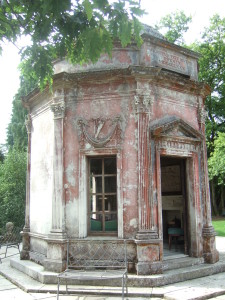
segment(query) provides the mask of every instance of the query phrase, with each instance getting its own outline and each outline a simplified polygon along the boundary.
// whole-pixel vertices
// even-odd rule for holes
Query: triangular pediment
[[[165,117],[161,119],[155,120],[150,123],[150,129],[152,133],[153,136],[166,136],[176,138],[174,137],[181,138],[186,138],[190,139],[199,140],[202,138],[202,133],[195,129],[190,125],[181,119],[175,116],[168,116],[170,117]]]

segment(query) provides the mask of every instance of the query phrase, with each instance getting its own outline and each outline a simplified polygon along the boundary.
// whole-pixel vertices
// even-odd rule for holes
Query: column
[[[139,228],[135,242],[137,246],[137,275],[144,275],[162,273],[162,262],[160,261],[162,256],[162,243],[160,243],[158,236],[158,227],[154,220],[158,219],[154,217],[155,210],[155,206],[152,189],[153,181],[152,171],[150,131],[149,124],[150,120],[151,102],[151,96],[141,93],[135,96],[135,101],[137,117],[138,133],[138,199],[139,221]]]
[[[30,243],[30,238],[29,234],[30,230],[30,179],[31,159],[31,134],[32,124],[30,114],[28,114],[28,118],[25,122],[26,127],[28,136],[27,160],[26,184],[26,197],[25,218],[25,225],[23,229],[22,238],[22,251],[20,252],[20,256],[21,260],[25,259],[23,260],[29,259]]]
[[[205,137],[205,124],[206,112],[204,108],[204,105],[202,97],[199,97],[199,105],[198,112],[199,126],[204,138],[203,137],[201,154],[202,160],[202,173],[203,177],[202,184],[202,197],[204,205],[203,206],[203,227],[202,231],[203,241],[203,253],[204,259],[206,263],[216,263],[219,259],[219,253],[216,248],[215,235],[216,235],[213,225],[212,227],[211,212],[211,205],[209,187],[208,171],[207,158],[207,151]]]
[[[156,226],[154,220],[154,206],[153,197],[151,197],[151,158],[150,133],[149,129],[150,115],[149,107],[150,103],[150,98],[148,102],[144,97],[136,96],[137,115],[138,131],[138,182],[138,193],[139,215],[139,230],[137,235],[137,239],[142,240],[147,240],[158,237]]]
[[[67,238],[65,230],[65,201],[63,184],[64,164],[63,138],[65,105],[64,100],[61,99],[65,96],[62,89],[57,97],[57,103],[56,100],[51,104],[50,108],[53,113],[54,123],[54,135],[53,158],[53,179],[52,202],[52,227],[51,231],[46,240],[48,244],[47,247],[47,257],[44,262],[44,267],[46,271],[60,272],[65,269],[66,261],[66,238]]]

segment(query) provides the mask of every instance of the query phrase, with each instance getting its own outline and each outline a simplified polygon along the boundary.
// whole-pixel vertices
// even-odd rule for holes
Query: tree
[[[0,163],[4,161],[4,154],[2,148],[0,146]]]
[[[73,63],[81,63],[90,61],[95,62],[99,58],[101,53],[106,51],[110,56],[113,46],[113,40],[119,39],[123,47],[130,43],[133,37],[139,46],[141,43],[140,32],[141,28],[138,18],[143,12],[140,8],[139,0],[119,0],[115,1],[103,0],[22,0],[1,0],[0,5],[0,42],[5,40],[16,42],[19,37],[24,36],[30,36],[30,45],[21,50],[23,62],[21,68],[24,77],[39,82],[42,87],[52,82],[53,69],[52,65],[53,59],[66,57]]]
[[[1,228],[5,227],[6,222],[12,221],[16,226],[23,226],[25,218],[25,199],[26,165],[26,154],[24,151],[20,151],[15,148],[9,152],[5,159],[0,165],[0,212],[1,210],[0,226]]]
[[[209,169],[209,175],[212,180],[213,177],[217,177],[218,179],[218,184],[221,185],[225,185],[225,133],[219,132],[218,131],[218,136],[215,140],[214,145],[214,151],[212,152],[210,157],[208,161]]]
[[[211,96],[207,97],[205,104],[208,113],[208,117],[206,123],[206,135],[208,146],[208,151],[209,157],[214,148],[214,141],[217,136],[217,132],[225,132],[225,18],[221,19],[218,15],[214,15],[210,20],[210,25],[203,33],[202,37],[202,41],[191,46],[196,51],[200,52],[202,55],[199,61],[199,80],[207,82],[210,86],[212,90]]]
[[[164,35],[170,42],[175,43],[179,45],[184,45],[184,41],[183,36],[185,32],[189,29],[189,24],[192,20],[192,16],[186,16],[184,12],[182,11],[178,11],[167,15],[161,19],[158,25],[156,25],[156,29],[165,31]]]
[[[211,192],[212,206],[214,214],[219,214],[219,212],[223,211],[224,197],[224,181],[221,179],[225,176],[221,168],[221,162],[225,160],[225,153],[221,150],[219,145],[222,144],[223,139],[221,133],[225,133],[225,18],[220,18],[220,15],[216,15],[211,18],[209,27],[204,30],[201,41],[192,45],[192,49],[201,53],[202,55],[199,61],[199,79],[208,83],[212,90],[211,95],[206,98],[205,105],[208,115],[206,122],[206,135],[208,155],[209,159],[210,179]],[[220,160],[216,160],[220,155]]]
[[[225,133],[219,132],[218,133],[218,137],[215,139],[214,144],[214,151],[212,152],[210,157],[208,161],[209,171],[209,175],[210,179],[216,181],[217,184],[220,189],[220,197],[217,197],[217,206],[219,206],[222,213],[224,213],[225,183]],[[214,211],[219,211],[214,206]]]
[[[25,121],[27,116],[27,111],[22,105],[21,99],[34,89],[37,85],[37,82],[33,81],[29,81],[22,76],[21,75],[20,82],[20,87],[17,93],[14,97],[12,105],[12,111],[10,123],[8,124],[7,131],[7,145],[8,149],[13,149],[11,148],[16,147],[17,149],[26,150],[27,146],[27,133],[25,125]]]
[[[23,108],[21,100],[16,97],[18,96],[16,96],[13,101],[12,106],[12,114],[10,123],[8,124],[7,131],[7,144],[8,148],[12,148],[14,146],[19,149],[21,149],[25,150],[27,145],[27,134],[25,125],[25,121],[27,113],[25,109]]]

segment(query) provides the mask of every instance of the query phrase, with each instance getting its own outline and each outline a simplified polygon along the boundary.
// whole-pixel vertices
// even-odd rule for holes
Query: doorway
[[[161,174],[161,188],[162,210],[162,220],[163,240],[164,256],[168,255],[172,255],[175,253],[188,254],[188,245],[187,226],[188,228],[187,219],[187,204],[186,181],[186,159],[169,156],[160,156]]]

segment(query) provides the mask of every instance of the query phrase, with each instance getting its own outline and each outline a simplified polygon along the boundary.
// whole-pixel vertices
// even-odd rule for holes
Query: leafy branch
[[[21,69],[23,75],[32,80],[36,79],[42,89],[47,84],[51,85],[52,81],[53,70],[52,61],[56,58],[67,58],[73,63],[96,62],[99,58],[101,53],[105,52],[111,56],[114,40],[118,39],[124,48],[134,39],[139,46],[142,41],[140,35],[141,25],[137,18],[143,14],[139,1],[131,0],[118,0],[113,2],[106,0],[35,0],[2,0],[0,6],[0,41],[6,40],[15,42],[21,36],[30,36],[31,44],[23,49],[21,51],[22,60]]]

